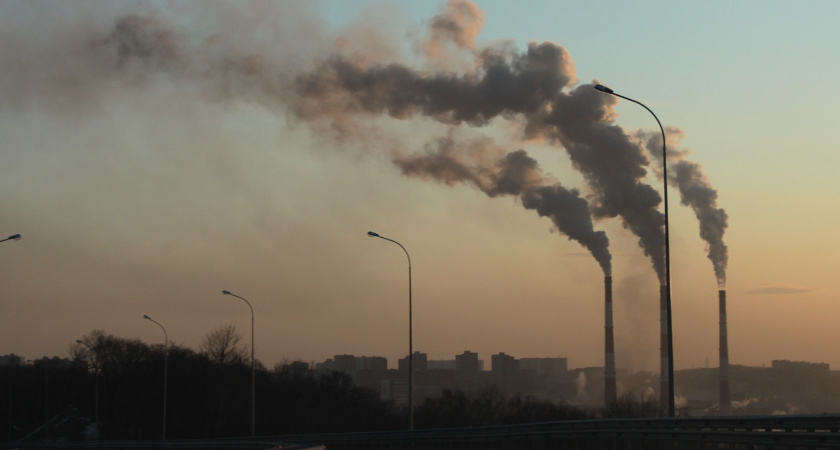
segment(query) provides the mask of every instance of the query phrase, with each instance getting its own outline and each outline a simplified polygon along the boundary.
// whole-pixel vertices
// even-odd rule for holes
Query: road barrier
[[[499,426],[441,429],[418,429],[413,432],[401,431],[299,435],[234,439],[149,441],[77,442],[34,442],[7,444],[1,449],[75,449],[156,450],[168,449],[299,450],[323,448],[327,450],[410,449],[476,449],[633,450],[640,449],[696,450],[833,449],[840,449],[840,414],[818,415],[748,416],[587,420],[537,423]]]

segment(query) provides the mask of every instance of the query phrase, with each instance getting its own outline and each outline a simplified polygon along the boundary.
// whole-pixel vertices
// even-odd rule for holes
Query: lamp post
[[[411,262],[409,254],[403,245],[396,241],[380,235],[369,230],[366,234],[370,237],[376,237],[393,243],[399,246],[406,254],[408,261],[408,277],[409,299],[409,344],[408,367],[408,388],[409,418],[409,430],[413,431],[414,427],[413,406],[414,402],[413,383],[413,341],[412,337],[413,333],[412,326],[412,293],[411,270]]]
[[[672,335],[671,308],[670,269],[669,234],[667,182],[667,159],[666,140],[664,128],[658,118],[649,107],[638,101],[628,97],[615,93],[611,88],[598,84],[593,86],[598,91],[628,100],[641,106],[651,113],[659,126],[662,136],[663,194],[664,207],[665,257],[665,280],[666,302],[666,321],[667,343],[668,367],[668,399],[669,417],[675,417],[674,391],[673,337]]]
[[[9,417],[8,430],[9,442],[11,442],[11,419],[12,415],[11,390],[11,375],[9,381],[9,403],[8,401]],[[0,242],[3,242],[11,240],[20,240],[22,236],[19,234],[15,234],[4,239],[0,239]]]
[[[22,238],[21,234],[15,234],[4,239],[0,239],[0,242],[3,242],[11,240],[19,240]]]
[[[95,373],[95,416],[96,438],[98,441],[99,433],[99,384],[98,380],[99,366],[99,360],[98,353],[94,350],[92,346],[85,342],[81,340],[76,340],[76,342],[88,348],[93,357],[95,353],[95,360],[92,356],[91,361],[93,362]]]
[[[225,295],[229,295],[243,300],[249,307],[251,314],[251,370],[252,374],[251,387],[251,404],[252,408],[251,414],[252,418],[251,425],[251,436],[255,437],[255,370],[254,347],[254,312],[250,303],[244,298],[223,289],[222,294]]]
[[[165,336],[164,355],[164,373],[163,396],[162,440],[166,440],[167,408],[167,391],[168,369],[168,334],[164,326],[147,315],[143,315],[143,318],[152,322],[159,326],[163,331]]]

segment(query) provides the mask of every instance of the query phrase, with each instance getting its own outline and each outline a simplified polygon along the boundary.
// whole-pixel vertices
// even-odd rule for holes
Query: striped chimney
[[[608,407],[617,402],[616,375],[614,341],[613,316],[612,299],[612,278],[606,275],[605,280],[605,340],[604,391],[604,405]]]
[[[669,394],[670,396],[669,381],[669,366],[668,343],[667,292],[667,286],[663,284],[660,288],[660,320],[661,324],[660,343],[660,357],[661,361],[660,370],[660,381],[661,407],[667,411],[670,407]]]
[[[720,331],[720,342],[719,353],[720,363],[719,372],[720,380],[719,405],[720,415],[731,415],[731,405],[729,375],[728,342],[727,329],[726,302],[726,290],[719,290]]]

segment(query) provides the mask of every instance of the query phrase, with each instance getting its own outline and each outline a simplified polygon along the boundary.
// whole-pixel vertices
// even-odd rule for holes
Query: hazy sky
[[[510,1],[332,1],[220,2],[215,1],[0,1],[0,236],[22,233],[23,240],[0,243],[0,354],[65,357],[72,342],[93,330],[158,344],[163,334],[144,314],[165,325],[172,342],[195,348],[210,330],[232,323],[248,338],[251,318],[243,301],[220,294],[224,288],[250,300],[256,314],[256,357],[269,367],[284,360],[320,361],[341,353],[387,357],[391,366],[408,351],[407,260],[397,245],[365,236],[369,229],[401,242],[412,256],[414,349],[443,360],[470,349],[487,362],[498,351],[518,357],[568,357],[570,367],[603,366],[603,271],[584,246],[561,233],[522,196],[488,189],[503,154],[523,149],[539,167],[538,183],[561,184],[596,209],[604,200],[568,151],[583,118],[618,133],[643,156],[641,136],[657,136],[656,120],[640,106],[596,92],[587,85],[599,82],[648,105],[669,130],[668,143],[699,165],[729,221],[722,238],[728,248],[727,280],[730,363],[760,366],[778,358],[828,363],[840,369],[838,218],[840,150],[835,107],[839,104],[840,3],[833,1],[666,2]],[[718,366],[718,283],[695,215],[672,186],[669,191],[675,368]],[[659,280],[624,219],[595,214],[592,232],[608,237],[614,281],[615,345],[618,368],[659,370]],[[443,93],[427,80],[456,80],[465,85],[484,79],[486,54],[518,70],[531,43],[563,61],[546,68],[565,77],[550,96],[583,99],[605,117],[543,105],[533,116],[509,111],[461,121],[453,111],[492,104]],[[425,175],[406,176],[398,163],[436,154],[445,142],[473,172],[446,185]],[[428,90],[369,93],[367,83],[393,69]],[[553,113],[573,124],[555,136],[526,133]],[[643,159],[638,184],[661,193],[658,161]],[[349,79],[343,91],[324,94],[341,74],[338,65],[372,76]],[[429,112],[431,102],[455,104],[442,113]],[[426,105],[398,110],[379,101]]]

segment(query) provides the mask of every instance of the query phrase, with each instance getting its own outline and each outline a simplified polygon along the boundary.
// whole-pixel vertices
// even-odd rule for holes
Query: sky
[[[659,279],[634,230],[627,207],[643,203],[645,218],[662,217],[661,141],[655,117],[637,104],[590,89],[600,83],[651,108],[666,129],[670,163],[692,162],[695,185],[718,222],[713,244],[725,247],[730,364],[761,366],[778,359],[826,362],[840,369],[838,252],[838,143],[835,108],[840,102],[839,2],[744,1],[740,2],[418,1],[21,1],[1,0],[0,11],[0,235],[23,234],[23,240],[0,242],[0,354],[66,357],[73,342],[94,330],[155,344],[164,340],[160,327],[142,318],[145,313],[165,327],[170,342],[196,349],[208,332],[231,323],[249,340],[251,311],[240,299],[220,294],[225,289],[247,299],[255,310],[255,357],[269,367],[288,360],[320,361],[342,354],[388,357],[391,368],[408,352],[408,258],[394,243],[366,236],[368,230],[401,243],[410,256],[413,346],[431,359],[449,359],[469,349],[489,365],[490,355],[502,352],[518,357],[567,357],[570,368],[604,365],[604,268],[570,231],[579,225],[598,243],[608,239],[613,288],[616,360],[619,369],[659,371]],[[668,185],[675,369],[718,366],[718,280],[694,208],[684,205],[677,185]],[[502,66],[534,91],[494,89],[488,74]],[[548,213],[548,192],[569,197],[588,214]],[[589,137],[624,156],[612,159],[589,152]],[[522,172],[504,172],[515,156]],[[650,230],[656,243],[662,231],[658,224]],[[392,90],[373,87],[386,79]],[[440,161],[461,165],[443,170]]]

